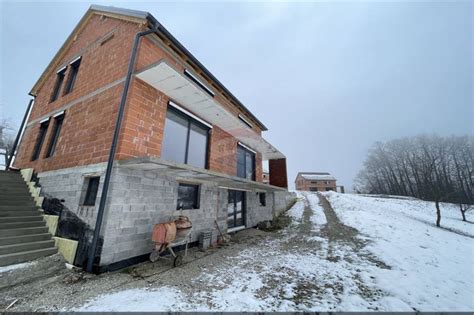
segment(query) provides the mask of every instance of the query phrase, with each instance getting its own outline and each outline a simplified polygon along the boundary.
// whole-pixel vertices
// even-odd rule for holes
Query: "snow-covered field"
[[[465,311],[474,310],[474,288],[473,224],[461,222],[455,208],[444,205],[442,225],[460,233],[434,227],[431,223],[434,219],[433,204],[410,200],[387,199],[328,193],[324,194],[330,201],[337,215],[320,205],[318,195],[311,193],[299,194],[300,199],[288,213],[294,222],[278,234],[267,237],[220,261],[212,261],[204,266],[197,277],[190,277],[188,283],[167,283],[165,277],[159,285],[149,283],[150,287],[132,288],[100,296],[75,310],[80,311],[365,311],[369,310],[392,311]],[[188,273],[186,266],[170,271]]]
[[[325,193],[341,221],[357,229],[372,241],[367,248],[393,268],[389,270],[377,270],[372,274],[376,277],[379,287],[416,309],[425,311],[434,310],[474,310],[474,223],[461,221],[461,216],[458,206],[451,204],[441,204],[441,225],[445,229],[434,227],[435,217],[434,202],[366,197],[348,194]]]

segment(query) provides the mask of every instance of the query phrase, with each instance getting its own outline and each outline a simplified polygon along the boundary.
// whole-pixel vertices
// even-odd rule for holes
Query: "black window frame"
[[[212,128],[204,124],[169,104],[168,103],[167,112],[170,111],[187,121],[187,131],[185,153],[184,164],[188,164],[189,152],[190,135],[191,131],[191,125],[193,124],[196,126],[207,130],[206,138],[205,151],[206,152],[205,157],[205,165],[204,169],[209,169],[209,156],[210,134]],[[165,134],[162,138],[164,139]],[[167,118],[165,116],[165,121]],[[164,148],[162,146],[162,151]]]
[[[74,88],[75,82],[76,82],[78,73],[82,58],[80,58],[70,64],[70,68],[68,77],[64,90],[64,95],[66,95],[72,92]]]
[[[50,137],[50,141],[44,158],[48,158],[54,155],[55,149],[57,145],[57,143],[59,139],[60,134],[65,115],[62,112],[62,114],[55,117],[54,118],[54,125],[52,133]]]
[[[51,95],[50,102],[51,103],[57,100],[60,95],[61,88],[65,78],[67,67],[65,67],[56,73],[56,80],[55,85],[53,91]]]
[[[249,180],[256,181],[256,159],[257,155],[255,152],[248,149],[244,146],[242,144],[238,143],[237,146],[237,177],[248,179],[246,175],[245,177],[239,176],[239,170],[238,172],[239,165],[238,161],[239,149],[244,150],[245,153],[249,153],[252,155],[253,159],[252,163],[253,167],[252,178]],[[245,157],[244,170],[245,176],[247,173],[247,162]]]
[[[259,199],[259,205],[262,207],[266,207],[266,193],[264,192],[260,192],[258,193]]]
[[[36,141],[31,159],[31,161],[33,161],[37,160],[40,156],[41,150],[47,134],[48,128],[49,130],[50,119],[47,119],[49,120],[43,122],[40,124],[40,128]]]
[[[85,206],[95,206],[99,189],[100,183],[100,176],[95,176],[93,177],[89,177],[85,180],[87,180],[87,187],[86,191],[82,205]],[[93,188],[92,184],[96,185]]]
[[[200,209],[200,202],[201,186],[200,184],[184,183],[178,183],[177,196],[177,201],[176,210],[195,210]],[[184,207],[180,207],[180,200],[184,198],[180,197],[180,187],[191,187],[196,189],[194,197],[196,199],[191,201],[192,205],[191,207],[186,206]]]

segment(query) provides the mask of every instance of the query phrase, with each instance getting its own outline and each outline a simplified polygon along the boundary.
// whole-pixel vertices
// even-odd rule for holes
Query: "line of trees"
[[[474,205],[474,136],[460,136],[442,137],[434,135],[422,135],[415,137],[392,140],[384,143],[380,142],[375,143],[369,152],[363,168],[356,178],[354,188],[357,192],[373,194],[383,194],[409,196],[429,201],[434,201],[437,215],[436,224],[440,227],[441,213],[439,202],[448,202],[458,204],[464,221],[466,221],[465,213]]]

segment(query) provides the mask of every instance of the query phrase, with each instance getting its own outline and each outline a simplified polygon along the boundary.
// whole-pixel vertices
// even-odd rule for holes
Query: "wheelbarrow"
[[[154,229],[164,229],[164,238],[162,237],[153,239],[155,244],[154,249],[150,255],[150,261],[155,262],[159,259],[172,259],[174,267],[180,266],[183,262],[184,257],[187,257],[188,245],[191,239],[192,231],[192,227],[182,230],[181,233],[176,234],[176,226],[173,227],[174,222],[167,223],[163,223],[156,225]],[[185,245],[184,255],[180,253],[174,253],[173,247]],[[162,257],[161,254],[166,251],[169,251],[173,258]]]

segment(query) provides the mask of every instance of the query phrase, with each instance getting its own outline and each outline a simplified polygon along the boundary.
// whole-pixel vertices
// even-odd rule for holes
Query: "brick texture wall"
[[[286,164],[286,159],[282,158],[284,159],[277,159],[269,160],[270,185],[286,188],[288,187],[287,173]]]
[[[336,192],[336,180],[308,180],[301,178],[297,178],[296,182],[295,183],[296,190],[309,191],[327,191],[327,189],[331,189]]]
[[[33,168],[38,172],[85,165],[107,161],[123,86],[135,34],[144,28],[138,24],[93,14],[76,36],[74,42],[56,63],[40,88],[21,143],[15,164],[18,168]],[[116,155],[116,159],[128,159],[141,156],[160,156],[168,97],[139,79],[133,79],[130,88]],[[237,139],[215,125],[210,136],[209,155],[209,169],[231,175],[236,175],[236,159]],[[177,58],[176,54],[163,49],[149,38],[143,38],[140,45],[135,70],[139,70],[164,59],[180,71],[184,71],[185,65],[183,60]],[[44,158],[52,132],[54,123],[50,123],[39,158],[35,161],[30,161],[39,131],[39,121],[52,115],[65,109],[65,117],[54,155],[48,158]],[[72,92],[64,96],[64,88],[72,67],[68,67],[60,94],[56,101],[49,103],[56,80],[56,71],[74,60],[78,56],[82,56],[78,75]],[[217,93],[215,99],[236,116],[243,113],[224,96]],[[261,154],[256,155],[256,180],[262,182],[262,161]],[[259,135],[261,131],[256,125],[254,129]]]

